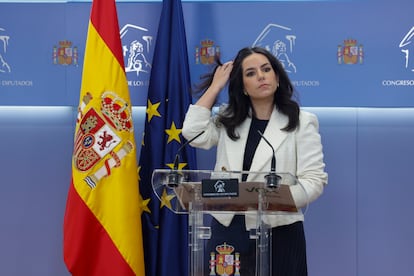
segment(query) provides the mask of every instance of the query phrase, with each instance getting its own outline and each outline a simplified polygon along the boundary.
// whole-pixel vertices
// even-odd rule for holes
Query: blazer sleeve
[[[296,135],[296,140],[297,168],[296,175],[301,185],[292,187],[291,191],[296,204],[299,207],[303,207],[315,200],[322,194],[324,187],[328,181],[328,175],[325,171],[325,167],[322,142],[319,132],[319,123],[316,115],[301,110],[300,125]]]
[[[214,146],[217,145],[219,137],[219,129],[215,123],[215,119],[212,115],[212,111],[209,109],[201,106],[195,105],[190,105],[185,117],[183,124],[182,133],[183,137],[189,140],[191,139],[203,131],[205,132],[191,143],[192,146],[204,149],[209,149]]]

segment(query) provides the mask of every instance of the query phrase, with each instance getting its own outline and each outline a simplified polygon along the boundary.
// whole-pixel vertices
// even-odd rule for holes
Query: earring
[[[243,90],[243,94],[246,96],[248,96],[248,95],[247,91]]]

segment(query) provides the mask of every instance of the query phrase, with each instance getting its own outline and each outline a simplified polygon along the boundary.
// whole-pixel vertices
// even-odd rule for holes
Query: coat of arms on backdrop
[[[206,65],[213,64],[215,61],[215,56],[220,57],[220,47],[215,45],[215,41],[208,39],[204,39],[206,40],[201,41],[201,47],[199,46],[198,45],[195,49],[195,58],[196,64],[201,64],[199,63]]]
[[[358,45],[357,40],[353,39],[345,39],[343,45],[338,45],[337,54],[338,64],[358,64],[356,63],[362,64],[363,62],[363,57],[364,53],[362,44]]]
[[[53,64],[66,65],[78,65],[78,58],[79,60],[78,52],[78,47],[74,46],[72,42],[68,40],[62,40],[64,41],[59,41],[59,46],[53,46]]]

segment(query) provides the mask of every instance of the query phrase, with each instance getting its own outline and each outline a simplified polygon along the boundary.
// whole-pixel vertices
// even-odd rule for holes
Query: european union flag
[[[188,216],[175,214],[168,208],[170,196],[160,201],[153,191],[151,181],[153,170],[158,169],[173,168],[174,160],[178,150],[185,141],[181,134],[181,129],[185,114],[192,99],[185,30],[181,0],[164,0],[157,35],[149,87],[144,134],[139,163],[140,189],[143,205],[142,223],[144,242],[144,251],[147,276],[183,276],[188,275]],[[187,145],[180,153],[179,169],[196,169],[195,150]]]

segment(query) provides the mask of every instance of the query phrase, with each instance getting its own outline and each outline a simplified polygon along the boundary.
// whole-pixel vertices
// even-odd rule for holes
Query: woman
[[[182,134],[188,140],[205,131],[202,135],[193,141],[191,145],[206,149],[217,146],[215,170],[240,171],[270,171],[272,155],[266,142],[262,139],[258,131],[272,144],[276,155],[276,172],[290,173],[296,177],[306,191],[306,197],[299,186],[290,188],[297,207],[302,207],[318,198],[322,193],[327,180],[317,117],[311,113],[300,110],[298,103],[293,100],[294,89],[281,63],[267,50],[257,47],[252,48],[248,47],[240,50],[234,60],[218,65],[200,89],[204,92],[195,104],[190,106],[183,125]],[[298,276],[307,275],[306,246],[303,224],[304,216],[300,211],[286,215],[267,215],[266,222],[272,226],[273,253],[272,258],[272,275],[289,276]],[[216,226],[213,232],[218,231],[230,233],[229,238],[237,236],[234,231],[239,231],[240,235],[248,235],[248,230],[255,227],[256,219],[248,214],[244,216],[215,216]],[[216,116],[211,111],[218,95],[228,82],[229,103],[221,107]],[[248,270],[253,266],[246,258],[241,260],[241,275],[254,275],[254,270]],[[244,180],[248,181],[255,180],[253,175],[247,175]]]

